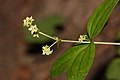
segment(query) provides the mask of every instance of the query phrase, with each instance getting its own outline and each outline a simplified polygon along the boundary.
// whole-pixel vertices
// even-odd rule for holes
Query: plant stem
[[[50,36],[42,32],[39,32],[39,34],[40,34],[51,39],[56,40],[56,38]]]
[[[58,41],[57,39],[50,47],[50,48],[55,45]]]
[[[116,43],[110,42],[93,42],[96,44],[101,44],[112,45],[120,45],[120,43]]]
[[[42,32],[39,32],[39,34],[40,34],[47,37],[56,41],[57,42],[54,42],[51,46],[51,47],[58,42],[59,39],[58,39],[55,37],[50,36]],[[60,42],[75,43],[82,43],[89,44],[91,42],[87,42],[83,41],[83,42],[71,40],[62,40],[61,38]],[[94,42],[95,44],[99,44],[102,45],[100,44],[109,45],[119,45],[120,47],[120,43],[107,42]]]
[[[109,45],[120,45],[120,43],[116,43],[108,42],[94,42],[95,44],[99,44],[102,45],[100,44]],[[74,43],[82,43],[89,44],[91,42],[84,42],[86,41],[83,42],[70,40],[61,40],[61,42],[65,42]]]

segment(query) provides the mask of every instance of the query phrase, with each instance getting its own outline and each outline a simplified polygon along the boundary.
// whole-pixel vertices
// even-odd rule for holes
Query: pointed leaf
[[[86,44],[78,46],[78,50],[76,50],[75,54],[74,54],[69,62],[68,68],[69,67],[67,71],[67,76],[68,80],[84,80],[89,70],[90,69],[94,59],[95,47],[94,43],[89,43],[91,44]]]
[[[93,13],[88,22],[87,28],[87,32],[88,32],[90,38],[92,39],[98,35],[102,30],[110,15],[114,7],[115,7],[119,0],[105,0],[101,5],[96,8],[96,9]]]
[[[94,57],[95,47],[94,43],[89,43],[91,44],[84,44],[75,46],[67,50],[62,56],[58,58],[52,66],[51,69],[51,77],[52,79],[57,76],[58,76],[63,72],[67,72],[67,76],[68,80],[80,80],[84,79],[88,72],[92,64]]]
[[[64,70],[65,72],[65,68],[67,68],[68,63],[67,65],[68,61],[72,58],[70,57],[73,56],[73,55],[77,48],[78,50],[78,47],[76,46],[74,47],[69,48],[63,55],[62,55],[55,61],[51,68],[51,72],[50,70],[51,74],[51,78],[53,78],[60,75]]]

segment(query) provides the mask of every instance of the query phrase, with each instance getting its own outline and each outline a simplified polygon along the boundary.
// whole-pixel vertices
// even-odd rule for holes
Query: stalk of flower
[[[43,51],[42,55],[48,55],[52,54],[53,50],[50,50],[51,47],[55,45],[58,41],[58,38],[56,36],[55,38],[43,33],[39,31],[38,30],[37,25],[34,25],[32,24],[34,20],[32,17],[33,16],[29,17],[25,17],[27,18],[23,20],[23,26],[24,26],[28,27],[28,31],[30,31],[32,33],[30,34],[34,36],[32,37],[38,37],[39,39],[39,34],[43,35],[54,40],[56,40],[51,46],[47,46],[47,45],[42,47],[42,51]]]
[[[56,44],[58,42],[63,42],[76,43],[80,43],[89,44],[90,42],[87,35],[80,35],[80,36],[77,41],[71,40],[66,40],[60,39],[57,37],[53,37],[46,34],[40,31],[38,31],[37,25],[33,25],[33,22],[34,20],[32,16],[30,17],[25,17],[27,18],[23,20],[23,26],[28,27],[28,31],[30,31],[32,36],[35,37],[39,38],[39,34],[51,39],[55,40],[55,41],[51,46],[47,46],[47,45],[42,47],[42,51],[43,51],[42,55],[48,55],[52,54],[53,50],[50,50],[50,48]],[[120,45],[120,43],[116,43],[106,42],[93,42],[96,44],[102,44],[115,45]]]

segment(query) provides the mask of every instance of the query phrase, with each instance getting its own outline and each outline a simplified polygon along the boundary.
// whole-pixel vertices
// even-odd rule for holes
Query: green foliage
[[[37,26],[40,30],[40,31],[50,35],[53,36],[57,35],[56,34],[55,30],[55,26],[59,24],[62,25],[64,22],[63,16],[57,15],[51,15],[49,16],[48,16],[40,20],[36,21],[35,22]],[[47,38],[44,36],[40,36],[40,38],[33,38],[29,31],[27,30],[25,30],[25,40],[29,43],[43,43],[48,41],[52,39]]]
[[[106,78],[109,80],[120,80],[120,58],[118,58],[112,61],[112,62],[108,67],[106,73]]]
[[[90,39],[92,39],[98,35],[102,30],[110,15],[114,7],[115,7],[119,0],[105,0],[101,5],[97,7],[95,11],[93,13],[88,22],[87,29],[87,31],[89,35]]]
[[[117,42],[120,42],[120,32],[118,32],[116,39]],[[117,53],[120,57],[120,46],[115,47],[117,48]]]
[[[120,48],[119,46],[116,46],[117,55],[119,55],[119,56],[112,61],[108,67],[106,73],[106,78],[109,80],[120,80]],[[120,42],[120,33],[119,31],[116,37],[116,42]]]
[[[91,42],[90,44],[84,44],[76,46],[73,47],[67,50],[62,56],[58,58],[52,66],[51,69],[51,78],[53,78],[60,75],[61,73],[65,71],[67,74],[67,79],[70,80],[84,80],[84,79],[88,72],[93,62],[95,50],[95,46],[94,43]]]
[[[64,72],[66,72],[67,76],[67,79],[70,80],[84,80],[92,64],[94,59],[95,47],[94,43],[92,42],[89,43],[91,44],[78,44],[75,46],[67,50],[63,55],[58,58],[52,66],[51,69],[51,79],[53,79],[57,76],[58,76]],[[105,0],[101,5],[97,7],[95,11],[93,13],[88,22],[87,28],[87,32],[90,39],[91,40],[99,34],[102,30],[110,15],[114,7],[115,7],[119,0]]]
[[[120,57],[120,47],[117,47],[117,53]]]

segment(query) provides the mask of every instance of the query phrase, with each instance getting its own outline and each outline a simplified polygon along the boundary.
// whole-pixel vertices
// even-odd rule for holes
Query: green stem
[[[51,39],[56,40],[56,38],[50,36],[42,32],[39,32],[39,34],[40,34]]]
[[[55,45],[58,41],[57,39],[50,47],[50,48]]]
[[[108,42],[95,42],[93,43],[98,44],[111,45],[120,45],[120,43],[116,43]],[[70,40],[61,40],[61,42],[65,42],[74,43],[82,43],[89,44],[91,42],[84,42],[86,41],[83,42]]]
[[[72,43],[80,43],[80,41],[76,41],[70,40],[61,40],[61,42],[65,42]]]
[[[112,45],[120,45],[120,43],[116,43],[110,42],[93,42],[96,44],[101,44]]]
[[[40,34],[47,37],[56,41],[56,42],[51,45],[52,46],[58,42],[60,40],[60,42],[75,43],[82,43],[89,44],[91,42],[84,42],[86,41],[83,42],[71,40],[63,40],[59,39],[55,37],[52,37],[42,32],[39,32],[39,34]],[[102,45],[100,44],[109,45],[120,45],[120,43],[107,42],[94,42],[95,44],[99,44]]]

